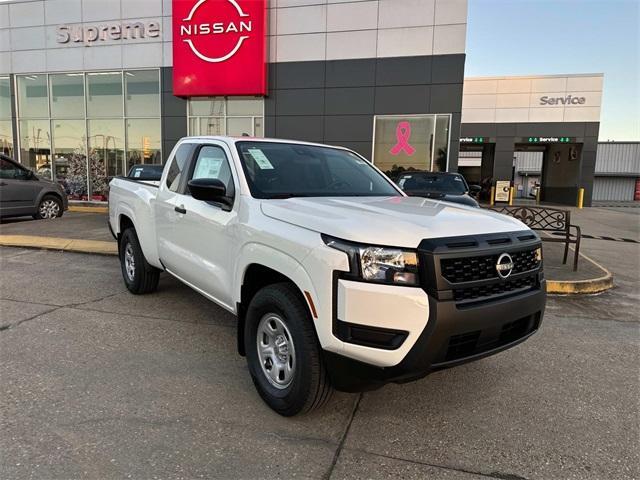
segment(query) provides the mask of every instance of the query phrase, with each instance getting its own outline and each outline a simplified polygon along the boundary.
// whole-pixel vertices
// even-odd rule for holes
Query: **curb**
[[[0,235],[0,246],[16,247],[40,249],[63,251],[107,255],[118,255],[117,243],[113,242],[90,240],[70,239],[64,238],[22,235]]]
[[[570,281],[557,281],[547,279],[547,294],[569,295],[582,294],[597,294],[613,288],[614,285],[612,273],[589,257],[581,253],[579,255],[590,262],[605,272],[605,275],[594,279]]]
[[[87,206],[71,205],[68,207],[68,211],[72,212],[93,213],[108,213],[108,207],[92,206]]]

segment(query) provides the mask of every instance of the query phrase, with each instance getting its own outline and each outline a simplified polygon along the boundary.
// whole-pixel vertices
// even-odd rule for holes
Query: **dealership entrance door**
[[[569,137],[532,137],[519,140],[513,147],[516,154],[516,178],[513,180],[517,182],[518,173],[527,169],[536,170],[533,165],[526,166],[527,156],[534,162],[536,157],[539,166],[540,154],[542,158],[542,163],[539,176],[540,200],[542,202],[566,205],[575,205],[577,200],[578,192],[580,186],[582,161],[582,144]],[[521,157],[523,165],[519,165]],[[528,191],[531,185],[526,185]]]
[[[493,180],[495,148],[495,143],[486,142],[487,139],[480,137],[472,137],[475,141],[461,141],[460,146],[458,164],[458,173],[462,174],[469,185],[477,185],[481,186],[480,200],[489,200],[490,191]]]

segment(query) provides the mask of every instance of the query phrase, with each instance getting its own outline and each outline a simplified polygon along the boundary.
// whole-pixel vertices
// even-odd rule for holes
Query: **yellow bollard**
[[[511,188],[510,186],[509,197],[509,201],[508,205],[511,206],[513,205],[514,195],[514,190],[515,190],[513,186]]]
[[[494,206],[495,200],[495,186],[492,186],[490,192],[490,206]]]
[[[537,191],[536,194],[536,204],[540,204],[540,198],[541,190],[541,186],[539,186]]]
[[[578,192],[577,208],[581,209],[583,208],[584,196],[584,188],[580,188]]]

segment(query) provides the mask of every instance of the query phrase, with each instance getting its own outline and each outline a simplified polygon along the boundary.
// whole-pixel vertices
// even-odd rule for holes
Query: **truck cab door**
[[[191,196],[187,184],[189,180],[197,178],[213,178],[221,180],[227,188],[227,196],[234,198],[236,189],[236,177],[228,148],[225,144],[213,141],[207,144],[197,145],[192,155],[193,159],[185,169],[181,187],[174,197],[168,198],[161,214],[163,218],[158,217],[158,226],[163,225],[161,235],[159,230],[159,249],[162,261],[170,272],[230,309],[234,309],[232,292],[233,262],[237,256],[238,244],[235,240],[237,217],[237,204],[230,208],[225,205],[197,200]],[[164,219],[173,213],[173,219],[168,222]]]

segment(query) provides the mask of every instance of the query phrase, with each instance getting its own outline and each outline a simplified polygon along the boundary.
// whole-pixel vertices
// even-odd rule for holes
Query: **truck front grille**
[[[498,278],[496,267],[501,251],[490,255],[476,256],[472,256],[460,258],[446,258],[441,260],[441,271],[444,278],[452,283],[457,283],[470,282]],[[510,253],[514,264],[514,268],[511,274],[516,274],[534,270],[540,266],[536,253],[537,248],[524,250]]]
[[[455,302],[473,302],[490,298],[502,296],[510,294],[521,293],[532,289],[537,286],[537,274],[534,274],[510,280],[501,281],[485,285],[457,288],[453,288]]]

